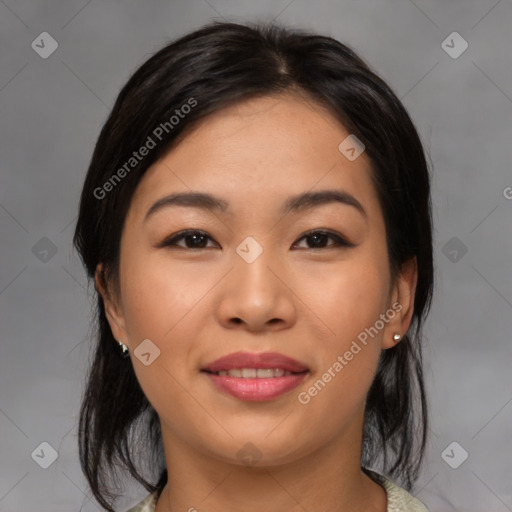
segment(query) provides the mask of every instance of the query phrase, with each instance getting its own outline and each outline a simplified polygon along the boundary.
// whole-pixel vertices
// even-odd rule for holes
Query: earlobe
[[[390,297],[390,301],[395,312],[394,316],[388,323],[384,332],[384,338],[382,341],[382,348],[385,349],[395,346],[403,337],[407,332],[411,324],[414,311],[414,301],[417,282],[417,259],[414,257],[402,264],[401,272],[397,277]]]

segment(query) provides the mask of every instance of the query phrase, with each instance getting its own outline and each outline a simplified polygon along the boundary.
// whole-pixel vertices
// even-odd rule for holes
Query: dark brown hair
[[[406,110],[388,85],[349,47],[332,38],[272,24],[248,25],[214,22],[167,45],[140,66],[122,89],[100,133],[84,183],[73,242],[92,281],[98,263],[104,263],[104,279],[117,284],[121,232],[134,190],[147,169],[186,134],[185,130],[212,113],[240,101],[270,94],[298,91],[328,109],[346,128],[363,142],[372,164],[372,175],[385,219],[389,264],[395,277],[403,264],[412,257],[417,257],[418,277],[411,328],[394,348],[382,351],[376,376],[367,397],[363,438],[362,468],[377,467],[409,489],[418,475],[427,440],[427,409],[422,367],[421,327],[430,307],[433,285],[433,260],[429,170],[418,134]],[[149,491],[162,491],[167,479],[158,415],[142,392],[130,361],[119,358],[118,347],[107,321],[102,297],[97,293],[97,339],[80,411],[79,448],[81,466],[95,497],[106,510],[113,511],[111,482],[116,481],[117,469],[126,471]],[[157,145],[143,159],[126,166],[132,156],[164,122]],[[170,120],[177,112],[192,99],[196,102],[177,123]],[[123,179],[118,183],[111,180],[115,173]]]

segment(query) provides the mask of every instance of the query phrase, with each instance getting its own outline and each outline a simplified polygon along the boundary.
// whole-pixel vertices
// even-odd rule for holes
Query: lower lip
[[[203,372],[209,377],[216,388],[236,398],[247,401],[267,401],[278,397],[297,387],[305,377],[308,372],[303,373],[271,378],[242,378],[227,376],[221,376],[213,373]]]

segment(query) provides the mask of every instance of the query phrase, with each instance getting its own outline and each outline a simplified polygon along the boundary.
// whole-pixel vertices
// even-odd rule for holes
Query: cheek
[[[187,325],[180,319],[185,319],[186,315],[191,312],[200,300],[212,286],[214,276],[197,271],[197,267],[175,264],[171,264],[160,256],[156,258],[134,258],[125,265],[124,272],[125,279],[122,291],[125,317],[130,334],[135,338],[140,337],[155,338],[163,342],[172,336],[172,332],[177,324]]]
[[[329,267],[325,265],[304,269],[303,276],[296,284],[300,295],[311,310],[322,322],[326,336],[326,340],[334,340],[330,349],[337,348],[351,340],[356,338],[359,333],[373,324],[386,309],[389,286],[389,275],[386,266],[372,259],[362,257],[336,263]]]
[[[200,300],[212,286],[214,275],[207,278],[201,277],[202,273],[187,271],[177,265],[171,266],[160,259],[143,256],[139,257],[134,253],[121,270],[122,282],[123,311],[129,340],[132,345],[132,363],[139,383],[148,399],[156,410],[165,416],[170,425],[176,421],[172,411],[179,410],[185,415],[194,411],[194,403],[183,384],[188,381],[194,360],[190,355],[194,348],[193,340],[198,339],[197,333],[201,330],[200,318],[201,306]],[[157,348],[158,356],[147,367],[133,352],[144,339],[149,339]]]
[[[332,410],[333,425],[349,415],[362,403],[374,377],[381,351],[382,329],[374,330],[381,314],[386,311],[389,280],[387,266],[374,258],[366,258],[362,256],[333,266],[326,275],[325,268],[317,273],[309,271],[307,278],[302,281],[301,296],[308,297],[304,301],[320,320],[317,325],[323,325],[324,336],[315,343],[315,359],[318,363],[313,382],[300,389],[306,393],[303,402],[310,402],[308,406],[323,418],[326,410]]]
[[[320,281],[312,276],[303,287],[313,289],[313,283],[327,283],[321,288],[311,292],[307,304],[321,319],[322,323],[328,327],[325,336],[315,342],[315,359],[319,363],[313,376],[299,391],[298,401],[305,410],[303,417],[305,427],[317,431],[322,431],[324,436],[332,435],[362,412],[365,402],[365,397],[374,378],[381,352],[382,331],[368,336],[369,329],[376,323],[386,307],[388,276],[386,270],[378,265],[363,264],[359,262],[344,265],[331,273],[329,279],[324,278]]]
[[[361,351],[349,361],[343,357],[345,352],[339,351],[339,355],[344,359],[343,363],[337,361],[338,353],[330,361],[321,372],[304,387],[297,398],[298,402],[297,406],[301,412],[301,429],[317,433],[316,443],[322,444],[348,428],[354,428],[354,435],[358,436],[362,425],[366,396],[374,377],[380,352],[373,350],[369,350],[365,347],[360,347]],[[340,366],[336,368],[336,361]]]

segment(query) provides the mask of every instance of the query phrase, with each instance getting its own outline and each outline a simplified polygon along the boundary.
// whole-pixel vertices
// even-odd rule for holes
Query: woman
[[[80,462],[97,501],[112,512],[118,468],[127,471],[151,493],[131,511],[223,510],[424,511],[426,507],[408,493],[418,475],[427,440],[427,411],[422,370],[421,329],[431,301],[433,282],[432,239],[429,174],[423,148],[411,119],[393,92],[350,48],[331,38],[270,25],[210,24],[164,47],[140,67],[124,86],[99,136],[83,188],[74,242],[97,293],[97,345],[81,409],[79,434]]]

